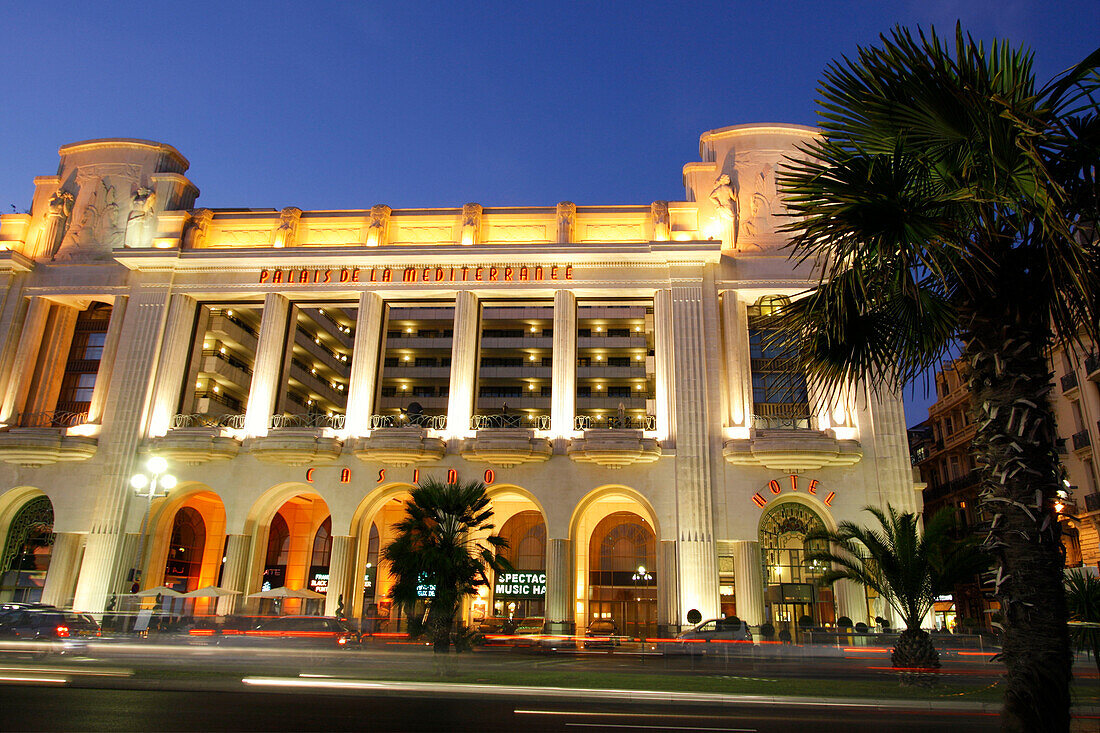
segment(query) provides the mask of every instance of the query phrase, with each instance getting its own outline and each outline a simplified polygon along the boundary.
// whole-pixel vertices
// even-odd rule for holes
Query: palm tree
[[[965,582],[989,566],[988,558],[976,548],[977,539],[972,537],[956,540],[952,535],[954,522],[951,510],[944,508],[930,518],[921,533],[919,515],[912,513],[900,513],[890,506],[887,512],[871,506],[863,508],[877,519],[878,527],[866,527],[847,521],[841,523],[836,531],[818,530],[807,534],[807,541],[827,543],[808,553],[806,560],[830,563],[832,568],[824,573],[820,581],[828,585],[840,579],[852,580],[876,592],[901,618],[905,626],[892,653],[893,666],[900,668],[929,669],[940,667],[939,656],[928,633],[921,629],[922,620],[929,614],[937,596],[951,592],[957,583]]]
[[[1081,224],[1097,221],[1098,103],[1100,51],[1039,89],[1030,54],[999,42],[987,49],[957,29],[953,46],[934,35],[898,29],[881,37],[881,44],[829,65],[819,86],[822,135],[784,165],[777,180],[789,206],[792,258],[820,266],[821,283],[776,316],[776,325],[797,350],[809,380],[827,393],[864,378],[876,389],[899,390],[938,364],[959,344],[969,365],[977,434],[973,444],[985,509],[993,518],[985,545],[996,560],[996,588],[1007,623],[1002,656],[1008,667],[1003,725],[1012,730],[1069,729],[1071,658],[1062,585],[1062,550],[1053,504],[1060,481],[1055,426],[1048,395],[1052,385],[1047,356],[1054,338],[1071,347],[1080,334],[1100,344],[1100,249]]]
[[[481,584],[488,585],[487,572],[511,569],[506,560],[497,553],[508,545],[506,539],[491,535],[479,540],[477,535],[493,530],[492,513],[484,484],[479,482],[447,483],[428,478],[411,490],[405,516],[395,525],[396,537],[383,553],[394,579],[390,597],[403,607],[410,618],[416,602],[428,601],[428,612],[422,628],[431,637],[436,653],[449,653],[452,632],[462,600]]]
[[[1090,652],[1100,672],[1100,579],[1078,568],[1069,572],[1065,579],[1066,597],[1070,620],[1076,623],[1071,630],[1078,649]]]

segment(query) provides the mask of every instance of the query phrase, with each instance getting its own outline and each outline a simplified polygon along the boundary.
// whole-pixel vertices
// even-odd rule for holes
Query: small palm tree
[[[383,552],[395,581],[390,593],[391,598],[403,607],[410,618],[417,602],[428,601],[428,610],[422,629],[431,637],[436,653],[449,653],[453,628],[463,599],[476,591],[477,585],[488,585],[488,572],[511,569],[506,560],[497,553],[508,545],[505,539],[491,535],[480,541],[477,536],[494,528],[491,519],[493,515],[485,485],[479,482],[448,483],[428,478],[412,490],[405,517],[395,525],[396,538]]]
[[[1065,580],[1066,598],[1071,624],[1071,634],[1079,650],[1085,650],[1091,653],[1099,671],[1100,669],[1100,579],[1079,569],[1074,569],[1067,574]]]
[[[989,559],[976,548],[977,540],[972,538],[957,540],[952,536],[953,518],[950,509],[942,509],[929,519],[922,534],[918,514],[897,512],[891,505],[886,512],[871,506],[863,508],[875,517],[878,527],[864,527],[848,521],[842,522],[836,531],[818,530],[807,534],[807,541],[829,542],[830,548],[810,551],[806,560],[831,563],[834,567],[823,575],[822,582],[829,584],[841,579],[852,580],[874,591],[899,614],[905,626],[892,653],[893,665],[898,668],[931,669],[940,667],[939,656],[928,633],[921,629],[922,620],[929,614],[937,596],[951,592],[955,584],[966,581],[989,566]]]

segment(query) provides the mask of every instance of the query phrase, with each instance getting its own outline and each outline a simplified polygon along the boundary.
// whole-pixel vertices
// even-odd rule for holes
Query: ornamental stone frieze
[[[325,429],[312,429],[283,428],[271,430],[268,435],[254,438],[246,444],[251,454],[259,460],[266,462],[295,466],[304,465],[308,463],[323,463],[335,461],[340,455],[341,443],[337,438],[326,435]]]
[[[478,430],[475,437],[466,439],[460,452],[464,459],[475,462],[483,462],[507,468],[518,465],[543,462],[550,458],[553,451],[550,442],[545,438],[536,437],[533,430],[507,428]]]
[[[583,438],[573,440],[566,451],[573,461],[580,463],[591,463],[610,468],[618,468],[638,464],[653,463],[661,457],[661,449],[657,440],[643,437],[642,430],[622,429],[592,429],[584,431]]]
[[[98,444],[98,439],[90,436],[70,435],[62,428],[14,428],[0,433],[0,461],[27,467],[39,467],[56,463],[87,460],[95,454]]]
[[[194,427],[196,428],[174,428],[165,435],[151,440],[149,445],[156,453],[173,462],[178,462],[190,465],[196,465],[210,461],[228,460],[237,456],[241,445],[238,440],[225,434],[225,430],[220,428]]]
[[[758,430],[753,438],[726,440],[723,449],[723,454],[727,462],[734,465],[760,466],[773,470],[792,472],[820,469],[826,467],[841,467],[854,465],[862,459],[862,447],[857,440],[838,440],[828,432],[800,430]]]
[[[356,439],[351,448],[352,453],[361,460],[401,467],[413,464],[440,460],[445,452],[445,443],[441,438],[429,437],[426,428],[414,426],[410,427],[377,428],[372,430],[369,437]]]

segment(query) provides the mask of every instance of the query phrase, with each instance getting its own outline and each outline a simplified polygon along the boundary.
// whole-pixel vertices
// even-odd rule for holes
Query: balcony
[[[224,315],[216,314],[211,316],[207,332],[219,340],[238,345],[248,352],[255,354],[257,347],[257,336],[254,330],[245,326],[235,318],[228,317]]]
[[[1076,391],[1078,387],[1078,378],[1075,372],[1071,372],[1061,377],[1060,381],[1063,394],[1071,399],[1076,397]]]
[[[1083,430],[1073,434],[1072,439],[1073,450],[1076,452],[1084,452],[1091,449],[1091,440],[1087,430]]]
[[[215,415],[199,414],[183,415],[173,416],[172,426],[166,434],[150,441],[150,447],[168,460],[193,465],[214,461],[231,459],[237,456],[240,446],[239,440],[234,437],[234,431],[244,427],[244,415]]]
[[[95,454],[99,441],[94,435],[82,434],[87,414],[56,411],[21,414],[17,416],[16,426],[0,431],[0,462],[33,468],[59,463],[86,460]]]
[[[622,336],[594,335],[590,336],[579,336],[577,340],[577,349],[593,348],[599,349],[624,348],[647,348],[647,337],[640,333],[636,335]]]
[[[523,336],[485,336],[481,338],[480,346],[481,350],[490,349],[552,349],[553,341],[552,337],[537,335]]]
[[[468,461],[488,463],[506,468],[523,464],[544,462],[552,456],[552,448],[547,438],[535,437],[535,430],[521,427],[476,427],[480,425],[492,424],[478,419],[487,417],[507,419],[520,416],[473,416],[472,425],[477,432],[474,438],[469,438],[464,441],[460,455]]]
[[[479,368],[478,375],[480,379],[500,378],[505,379],[542,379],[549,380],[551,376],[551,367],[543,366],[538,362],[528,362],[520,366],[484,366]]]
[[[645,363],[638,361],[636,366],[611,366],[601,365],[600,361],[596,365],[578,366],[576,375],[577,379],[595,378],[612,379],[624,378],[637,379],[644,379],[648,377]]]
[[[1085,509],[1088,512],[1100,511],[1100,493],[1093,492],[1095,493],[1088,494],[1084,496]]]
[[[450,366],[414,366],[407,362],[400,362],[395,366],[383,366],[384,379],[446,380],[450,379]]]
[[[793,472],[819,469],[825,467],[841,467],[854,465],[862,459],[862,448],[857,440],[837,440],[830,431],[815,431],[803,429],[756,429],[751,438],[726,440],[723,449],[725,460],[733,465],[762,466],[770,470]]]
[[[622,429],[652,431],[656,430],[656,417],[652,415],[637,416],[616,414],[607,416],[599,415],[594,416],[584,415],[575,415],[574,431],[585,431],[591,429]]]
[[[656,439],[644,437],[644,432],[638,429],[618,428],[597,428],[584,430],[582,438],[572,440],[566,452],[572,460],[579,463],[590,463],[613,469],[632,465],[656,462],[661,456],[661,447]]]
[[[971,471],[962,476],[934,486],[930,486],[923,491],[923,501],[927,503],[949,495],[962,493],[968,496],[976,494],[980,481],[978,471]]]
[[[268,435],[254,438],[249,442],[248,449],[258,460],[292,466],[298,466],[310,463],[324,463],[336,460],[341,452],[341,442],[333,435],[333,431],[343,429],[344,415],[308,415],[274,415],[270,418]]]
[[[443,429],[446,425],[446,416],[404,416],[372,415],[371,420],[372,431],[369,437],[355,439],[351,448],[353,454],[361,460],[400,467],[418,463],[439,461],[445,453],[445,444],[442,439],[428,436],[428,428]],[[415,424],[403,424],[407,420]]]
[[[1089,380],[1094,381],[1100,381],[1100,355],[1091,352],[1084,360],[1085,371]]]

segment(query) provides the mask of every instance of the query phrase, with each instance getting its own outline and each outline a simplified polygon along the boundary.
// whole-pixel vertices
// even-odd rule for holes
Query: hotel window
[[[388,305],[386,311],[386,338],[382,348],[384,356],[378,382],[379,390],[374,412],[397,426],[410,424],[428,426],[438,424],[432,421],[447,413],[454,314],[454,307],[431,302]]]
[[[295,302],[290,309],[290,329],[281,371],[282,390],[274,411],[272,427],[321,427],[342,428],[347,403],[358,309],[355,304],[339,301]]]
[[[552,358],[552,338],[547,334],[553,322],[553,305],[545,302],[499,302],[489,301],[482,304],[480,353],[473,427],[477,429],[490,427],[544,429],[548,427],[551,397],[543,390],[551,385],[551,367],[546,362]]]
[[[576,409],[578,429],[594,427],[617,427],[652,430],[655,425],[654,395],[655,373],[653,354],[654,342],[652,300],[632,301],[583,301],[577,304],[577,398]]]
[[[102,356],[112,309],[110,304],[94,303],[86,310],[81,312],[77,317],[55,409],[54,422],[60,417],[60,413],[82,414],[88,412]]]
[[[764,296],[748,309],[748,320],[753,399],[753,423],[756,428],[791,429],[810,429],[811,416],[805,379],[798,369],[794,352],[777,338],[777,331],[769,322],[769,318],[790,301],[785,296]]]
[[[236,303],[206,303],[200,305],[197,311],[187,375],[182,388],[179,410],[181,417],[178,426],[198,426],[206,424],[219,424],[237,427],[247,404],[263,312],[262,304]]]

